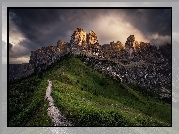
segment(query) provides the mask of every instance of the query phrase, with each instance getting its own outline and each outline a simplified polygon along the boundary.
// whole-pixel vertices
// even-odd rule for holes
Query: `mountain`
[[[83,62],[81,55],[64,55],[60,60],[47,67],[47,69],[37,74],[33,74],[16,82],[16,81],[10,83],[9,96],[9,126],[51,126],[51,119],[47,116],[47,112],[48,104],[44,99],[45,95],[45,91],[48,84],[47,80],[51,80],[53,84],[52,89],[52,96],[55,104],[68,119],[72,122],[74,126],[170,126],[171,120],[171,109],[170,104],[164,102],[158,99],[152,97],[137,90],[133,87],[124,83],[120,83],[119,81],[112,78],[108,75],[96,71]],[[144,87],[140,87],[141,89]]]
[[[43,47],[31,52],[29,63],[18,65],[9,64],[9,80],[13,80],[21,78],[29,75],[35,72],[37,73],[45,69],[50,65],[60,59],[60,57],[64,55],[69,53],[81,55],[85,55],[88,57],[93,57],[99,60],[99,62],[95,62],[96,66],[93,66],[96,70],[104,72],[110,75],[115,78],[119,78],[122,82],[129,83],[139,84],[143,86],[160,94],[160,97],[166,99],[171,98],[171,44],[164,45],[158,49],[155,45],[150,45],[150,43],[139,42],[135,41],[134,35],[130,35],[127,40],[124,46],[120,41],[115,42],[110,42],[110,44],[99,45],[96,34],[91,30],[88,35],[83,29],[78,28],[74,32],[71,37],[70,43],[59,40],[57,43],[57,46],[53,46]],[[105,59],[111,63],[109,64],[101,64]]]
[[[151,43],[137,42],[134,35],[130,35],[124,46],[120,41],[114,42],[114,41],[109,44],[99,45],[97,36],[92,30],[88,34],[78,27],[71,37],[70,43],[59,40],[56,46],[43,47],[31,52],[29,63],[26,63],[18,65],[9,65],[9,120],[9,126],[48,126],[52,124],[45,110],[48,108],[48,103],[44,101],[45,91],[48,84],[47,80],[51,79],[53,86],[52,96],[54,99],[54,103],[69,120],[76,126],[171,126],[171,64],[169,55],[171,54],[171,45],[163,46],[158,49],[156,46],[150,45]]]

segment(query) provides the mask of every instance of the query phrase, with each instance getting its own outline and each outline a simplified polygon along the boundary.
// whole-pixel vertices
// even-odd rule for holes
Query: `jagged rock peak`
[[[88,44],[94,44],[98,43],[97,37],[96,33],[91,30],[90,29],[89,35],[88,33],[87,38]]]
[[[119,41],[118,40],[115,44],[114,40],[112,43],[111,41],[109,46],[111,46],[109,47],[113,49],[113,51],[118,51],[124,49],[124,45]]]
[[[80,32],[84,30],[80,28],[76,28],[78,29],[76,31]]]
[[[90,30],[89,34],[93,36],[97,36],[94,31]]]
[[[75,30],[71,37],[70,44],[71,42],[72,47],[75,45],[81,46],[84,42],[85,44],[86,42],[87,35],[86,32],[82,31],[84,30],[80,28],[77,28],[76,31]]]
[[[128,42],[134,42],[135,40],[135,39],[134,35],[130,35],[127,39]]]
[[[132,47],[133,47],[133,46],[135,39],[134,35],[130,35],[127,39],[126,44],[125,42],[125,47],[128,49]]]
[[[98,43],[97,36],[94,31],[90,30],[89,34],[88,34],[84,31],[82,30],[84,29],[78,28],[77,27],[76,32],[75,30],[71,37],[71,38],[70,42],[73,48],[74,45],[81,46],[87,44],[94,44]]]
[[[130,57],[132,53],[134,48],[133,47],[135,39],[134,35],[130,35],[127,39],[127,40],[125,44],[125,47],[126,51],[129,53]]]
[[[57,42],[57,46],[60,44],[66,44],[66,42],[59,40]]]
[[[61,48],[63,46],[66,44],[68,44],[68,42],[64,42],[60,40],[58,40],[57,43],[57,47]]]

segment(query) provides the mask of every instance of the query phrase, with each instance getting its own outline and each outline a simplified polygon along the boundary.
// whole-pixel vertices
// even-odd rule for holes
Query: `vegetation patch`
[[[153,98],[151,95],[142,92],[145,88],[132,85],[127,85],[111,78],[107,75],[97,72],[88,66],[76,55],[66,55],[57,62],[53,64],[45,70],[38,74],[36,74],[10,84],[9,95],[9,126],[51,126],[51,120],[47,115],[47,102],[44,100],[46,88],[48,84],[47,79],[52,80],[52,97],[54,98],[55,104],[66,117],[69,120],[76,126],[171,126],[171,105],[161,100]]]

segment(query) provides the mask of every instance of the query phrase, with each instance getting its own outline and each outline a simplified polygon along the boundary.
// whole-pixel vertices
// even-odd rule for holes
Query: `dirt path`
[[[52,82],[48,80],[48,86],[46,90],[46,94],[45,99],[47,99],[49,101],[49,105],[47,111],[48,111],[48,115],[52,120],[53,126],[72,126],[72,123],[67,120],[61,113],[58,108],[54,106],[54,101],[51,95],[52,87]]]

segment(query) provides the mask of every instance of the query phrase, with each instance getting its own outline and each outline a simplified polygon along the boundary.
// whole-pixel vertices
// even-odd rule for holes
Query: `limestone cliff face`
[[[70,44],[62,41],[60,39],[57,43],[57,46],[51,46],[39,48],[38,50],[34,51],[31,52],[30,61],[29,59],[29,64],[33,66],[35,71],[38,72],[42,70],[42,69],[46,69],[46,67],[58,60],[60,57],[70,52]]]
[[[110,42],[110,44],[105,44],[101,46],[102,54],[103,52],[103,58],[110,60],[114,60],[117,59],[115,60],[122,58],[125,54],[126,53],[125,50],[125,46],[119,41],[118,40],[115,44],[114,40],[113,42]]]
[[[71,52],[75,54],[78,54],[82,52],[80,51],[84,51],[82,50],[86,51],[90,49],[90,45],[93,45],[98,44],[97,36],[91,29],[88,35],[87,33],[82,30],[84,29],[77,28],[76,31],[75,30],[71,37],[70,44],[71,42]]]
[[[18,79],[22,77],[25,77],[33,73],[34,71],[34,67],[28,63],[24,63],[22,64],[9,64],[9,80],[13,80]]]
[[[133,45],[134,45],[135,38],[134,35],[130,35],[127,39],[126,44],[125,42],[125,47],[128,54],[131,56],[134,49]]]
[[[31,53],[29,63],[25,63],[16,65],[11,64],[10,66],[9,73],[9,80],[19,79],[19,78],[28,76],[34,72],[38,73],[39,72],[44,69],[45,69],[50,65],[60,59],[60,57],[70,52],[70,44],[68,42],[64,42],[60,40],[57,42],[57,46],[52,46],[44,47],[40,48],[35,51],[31,51]]]
[[[86,44],[86,40],[87,36],[86,32],[83,31],[83,29],[77,28],[76,31],[75,30],[71,37],[71,41],[70,42],[72,47],[82,46],[85,42]]]
[[[93,57],[98,60],[102,61],[106,60],[110,62],[115,63],[115,65],[106,64],[94,62],[95,63],[94,68],[100,71],[102,71],[114,77],[118,77],[119,78],[126,83],[137,83],[150,88],[158,88],[171,83],[171,69],[170,58],[166,57],[172,53],[170,52],[166,53],[165,46],[159,50],[158,50],[156,46],[150,45],[149,43],[139,42],[135,41],[134,35],[130,35],[127,40],[124,46],[120,41],[114,42],[110,42],[109,44],[99,45],[98,41],[97,36],[92,30],[88,34],[82,30],[84,29],[77,28],[74,32],[71,37],[70,43],[61,41],[61,40],[57,41],[57,45],[53,46],[43,47],[31,52],[29,63],[20,65],[10,65],[9,76],[9,80],[19,79],[24,76],[28,76],[30,74],[34,72],[39,72],[44,69],[51,64],[55,62],[60,59],[60,57],[64,55],[69,53],[86,55],[88,57]],[[172,46],[168,45],[166,48],[170,48]]]
[[[134,35],[130,35],[127,39],[126,44],[125,42],[125,47],[128,48],[129,48],[133,47],[135,39]]]
[[[97,36],[91,29],[89,33],[87,36],[87,43],[89,44],[93,44],[91,45],[96,44],[98,43]]]

